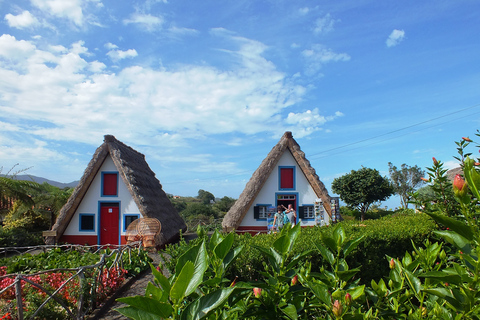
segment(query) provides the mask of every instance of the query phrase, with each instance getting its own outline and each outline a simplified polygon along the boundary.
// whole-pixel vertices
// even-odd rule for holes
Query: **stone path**
[[[130,280],[130,283],[125,286],[113,297],[109,299],[109,301],[93,315],[88,318],[90,320],[123,320],[130,319],[113,310],[126,305],[115,300],[119,298],[140,295],[144,295],[148,283],[154,281],[154,277],[150,269],[135,278]],[[164,260],[159,253],[155,252],[148,255],[153,259],[152,265],[157,266]],[[196,234],[187,234],[183,236],[187,242],[192,239],[196,238]]]

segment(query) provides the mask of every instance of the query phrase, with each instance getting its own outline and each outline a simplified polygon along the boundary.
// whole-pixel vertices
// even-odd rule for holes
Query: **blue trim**
[[[283,195],[294,195],[295,197],[295,209],[294,207],[296,214],[297,212],[297,219],[296,223],[298,223],[298,208],[299,204],[298,203],[299,197],[299,193],[297,192],[276,192],[275,195],[276,206],[278,209],[278,196]]]
[[[91,213],[80,213],[79,216],[79,232],[95,232],[95,214]],[[88,216],[93,216],[93,229],[82,229],[82,218]]]
[[[315,210],[314,213],[314,217],[312,218],[303,218],[303,221],[315,221]],[[314,207],[314,204],[304,204],[301,206],[306,207]]]
[[[261,207],[259,206],[269,207],[273,205],[271,204],[256,204],[255,206]],[[267,221],[267,218],[257,218],[259,219],[254,219],[257,221]]]
[[[134,216],[138,219],[140,218],[140,214],[124,214],[123,217],[123,225],[122,229],[123,227],[123,232],[127,231],[126,230],[126,217],[130,217]]]
[[[101,197],[118,197],[119,190],[119,182],[118,175],[119,175],[118,171],[104,171],[106,172],[101,172]],[[104,195],[104,175],[106,174],[116,174],[116,194],[114,195]]]
[[[296,166],[278,166],[278,189],[281,190],[296,190]],[[281,188],[281,169],[293,169],[293,188]]]
[[[122,229],[121,222],[121,201],[99,201],[98,204],[98,217],[97,222],[98,220],[97,240],[97,244],[100,245],[101,235],[100,237],[101,227],[101,208],[102,204],[110,204],[108,203],[114,204],[118,204],[119,212],[119,219],[118,223],[119,227],[118,233],[119,235],[118,244],[122,243],[121,242],[121,227]]]

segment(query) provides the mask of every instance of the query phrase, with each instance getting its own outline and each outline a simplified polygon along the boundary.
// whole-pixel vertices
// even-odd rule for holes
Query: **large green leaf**
[[[322,283],[308,283],[307,285],[312,291],[317,298],[328,306],[330,306],[332,302],[331,299],[331,295],[328,290],[328,287]]]
[[[471,251],[471,245],[469,240],[457,233],[452,231],[444,230],[440,230],[438,231],[434,231],[434,233],[439,235],[462,251],[466,253],[470,253]]]
[[[210,251],[212,251],[213,252],[216,246],[221,242],[223,238],[221,234],[217,231],[219,230],[215,230],[213,234],[211,235],[208,246]]]
[[[177,276],[173,285],[170,291],[170,295],[171,299],[175,301],[179,301],[183,299],[187,294],[187,289],[189,286],[194,274],[194,264],[190,261],[186,261],[186,262],[180,272]]]
[[[280,270],[280,267],[282,259],[281,255],[273,248],[267,248],[269,249],[260,246],[254,245],[251,246],[253,247],[265,254],[274,268],[277,272]]]
[[[223,305],[235,288],[225,288],[219,289],[204,296],[196,300],[187,306],[183,311],[180,318],[183,320],[198,320],[203,318],[207,316],[210,312]]]
[[[202,241],[201,243],[191,248],[181,256],[178,259],[177,264],[175,269],[175,273],[178,274],[183,267],[184,265],[187,261],[191,261],[195,266],[197,269],[197,265],[201,264],[203,265],[207,265],[208,261],[208,255],[206,251],[205,241]]]
[[[449,273],[441,271],[431,271],[420,275],[418,277],[429,278],[443,282],[445,282],[453,284],[459,284],[462,280],[460,275],[456,274]]]
[[[318,243],[314,243],[315,247],[319,250],[322,256],[325,260],[327,260],[330,265],[333,265],[335,260],[334,254],[327,248],[322,245],[323,244]]]
[[[220,242],[217,244],[214,250],[215,254],[218,259],[223,260],[226,256],[230,250],[233,244],[234,240],[234,234],[231,232]]]
[[[353,300],[355,300],[363,296],[364,294],[365,289],[365,285],[361,285],[354,288],[348,289],[347,291],[351,296]]]
[[[346,237],[345,232],[343,228],[339,223],[335,228],[333,232],[333,238],[335,241],[337,248],[342,247]]]
[[[169,280],[159,271],[151,264],[150,265],[151,269],[156,281],[162,288],[165,292],[170,292],[171,286]]]
[[[173,309],[171,305],[167,303],[160,302],[154,299],[142,296],[135,296],[131,297],[119,298],[118,301],[125,303],[130,306],[114,309],[122,314],[133,319],[140,320],[155,320],[161,318],[167,318],[171,316]]]
[[[296,307],[292,304],[288,304],[288,305],[281,309],[284,314],[290,319],[292,320],[296,320],[298,317],[297,310],[296,312]]]
[[[297,224],[297,225],[290,229],[276,240],[273,244],[273,246],[282,256],[286,256],[291,250],[300,232],[300,224]]]
[[[353,276],[361,270],[357,268],[355,269],[354,269],[343,271],[338,271],[338,273],[337,274],[339,279],[345,281],[349,281]]]
[[[480,200],[480,175],[476,169],[474,164],[475,162],[474,160],[468,157],[467,157],[465,161],[464,171],[464,175],[467,182],[468,187],[472,192],[477,199]]]
[[[345,243],[343,247],[343,251],[344,257],[347,257],[351,252],[353,250],[360,244],[364,237],[365,236],[362,236],[356,239],[350,240]]]
[[[229,251],[228,253],[223,260],[223,267],[225,271],[229,265],[234,261],[236,257],[240,254],[244,247],[244,245],[243,245],[236,247]]]
[[[467,225],[462,221],[457,220],[446,216],[433,213],[428,213],[427,211],[427,215],[431,217],[437,222],[442,224],[446,227],[456,232],[463,237],[472,242],[474,235],[473,231],[471,227]]]
[[[411,289],[414,290],[415,294],[418,294],[422,288],[421,282],[413,273],[406,269],[404,269],[405,274],[406,276],[407,282]]]
[[[167,300],[166,300],[162,297],[164,296],[163,292],[165,292],[160,288],[156,286],[151,282],[150,281],[147,285],[145,292],[145,296],[148,297],[155,299],[159,301],[167,302],[168,301],[168,297],[167,296]],[[168,295],[168,291],[166,291],[167,295]]]

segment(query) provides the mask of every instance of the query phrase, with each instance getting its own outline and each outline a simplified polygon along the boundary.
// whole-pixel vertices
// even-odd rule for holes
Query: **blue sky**
[[[0,165],[5,173],[16,164],[19,169],[30,168],[27,173],[63,182],[78,180],[105,134],[110,134],[143,154],[167,193],[192,197],[202,188],[219,197],[228,196],[237,198],[254,171],[286,130],[291,132],[329,190],[333,179],[363,166],[376,169],[388,177],[388,162],[426,167],[431,165],[433,156],[453,167],[457,141],[466,136],[473,137],[480,124],[480,3],[476,1],[234,1],[160,0],[138,1],[96,0],[0,0]],[[398,199],[393,198],[384,204],[398,206]]]

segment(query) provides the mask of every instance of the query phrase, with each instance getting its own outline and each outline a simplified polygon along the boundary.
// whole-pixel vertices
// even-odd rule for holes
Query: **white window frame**
[[[310,206],[304,206],[304,218],[307,219],[315,219],[315,207],[312,205],[308,205]]]

